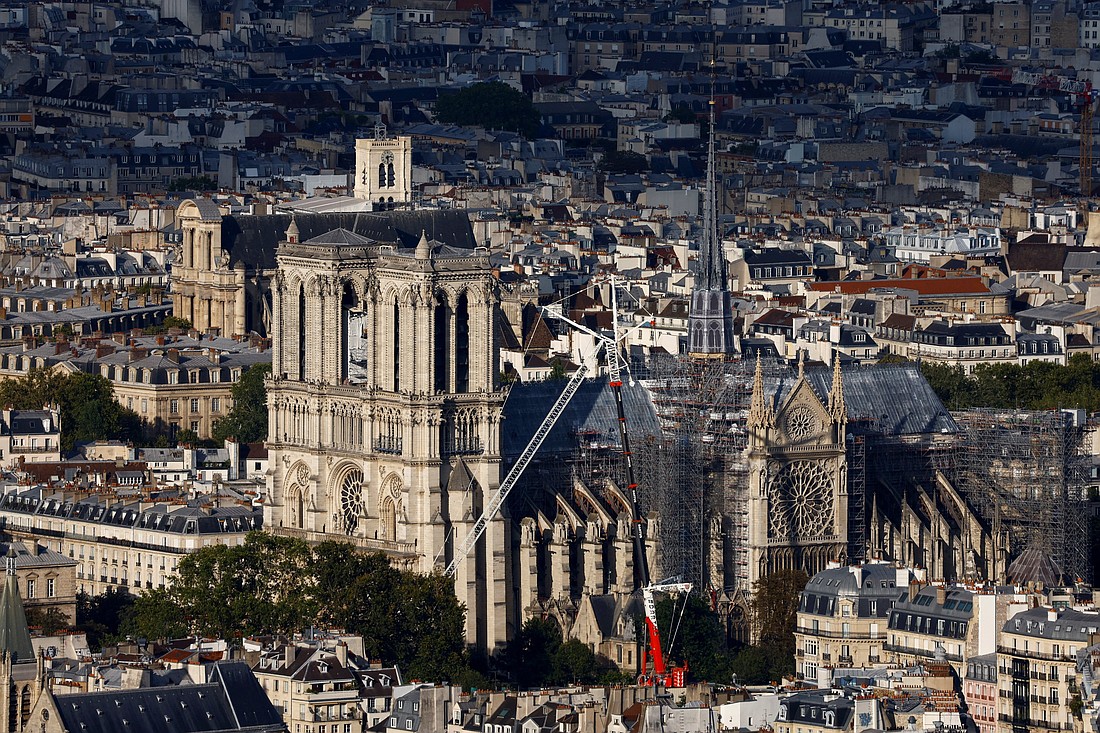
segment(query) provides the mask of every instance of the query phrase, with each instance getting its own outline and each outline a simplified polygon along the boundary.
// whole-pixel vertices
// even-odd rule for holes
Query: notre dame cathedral
[[[777,407],[765,395],[761,364],[757,362],[748,420],[749,442],[749,587],[774,571],[801,569],[813,574],[826,568],[828,562],[843,560],[849,543],[848,494],[845,430],[847,417],[839,359],[835,360],[831,390],[824,402],[804,377],[801,361],[798,380]]]
[[[410,569],[429,571],[449,563],[453,549],[470,530],[500,480],[498,423],[503,403],[495,345],[497,302],[487,252],[449,247],[422,236],[416,248],[403,248],[340,229],[301,242],[293,222],[278,250],[278,270],[273,288],[274,324],[273,376],[269,388],[269,444],[273,470],[265,522],[275,531],[315,541],[340,536],[367,550],[382,550]],[[467,639],[489,651],[507,639],[510,614],[507,571],[508,524],[498,515],[471,557],[459,566],[456,582],[457,598],[467,606]]]

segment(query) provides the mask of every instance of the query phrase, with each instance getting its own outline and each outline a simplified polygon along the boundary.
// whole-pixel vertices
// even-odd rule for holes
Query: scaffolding
[[[1088,458],[1083,447],[1083,420],[1076,411],[1036,411],[977,409],[952,414],[964,432],[964,439],[946,467],[953,482],[991,531],[996,555],[994,579],[1002,582],[1007,576],[1010,562],[1031,546],[1049,555],[1063,571],[1065,583],[1078,578],[1090,578],[1087,506]]]
[[[747,443],[746,421],[751,400],[755,361],[746,359],[725,360],[680,358],[655,358],[649,365],[642,383],[650,392],[664,434],[662,464],[655,467],[664,473],[652,473],[650,504],[661,517],[661,571],[666,575],[679,575],[701,589],[730,593],[738,590],[749,592],[749,527]],[[790,370],[782,360],[764,359],[765,378],[771,381]]]

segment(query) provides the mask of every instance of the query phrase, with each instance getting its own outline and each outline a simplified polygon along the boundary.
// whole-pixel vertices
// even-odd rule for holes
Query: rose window
[[[363,474],[361,470],[355,469],[348,472],[341,483],[340,494],[340,507],[342,524],[345,534],[352,535],[357,528],[358,520],[364,513],[364,507],[362,493]]]
[[[811,409],[804,406],[793,408],[788,414],[785,423],[786,431],[792,440],[802,440],[810,438],[818,432],[818,420]]]
[[[833,496],[833,481],[827,466],[814,462],[800,461],[782,465],[771,476],[768,487],[769,511],[769,537],[776,539],[810,539],[830,536],[834,533],[833,526],[834,503]]]

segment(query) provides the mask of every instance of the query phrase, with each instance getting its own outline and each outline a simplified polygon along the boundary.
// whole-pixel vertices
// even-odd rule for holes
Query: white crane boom
[[[583,361],[561,393],[521,454],[471,530],[461,544],[455,548],[452,560],[445,572],[448,576],[454,577],[459,566],[483,535],[489,523],[499,511],[511,491],[576,392],[588,371]],[[600,341],[596,350],[597,354],[604,344]]]

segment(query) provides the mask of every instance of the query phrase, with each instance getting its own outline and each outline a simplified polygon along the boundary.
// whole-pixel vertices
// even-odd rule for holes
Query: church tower
[[[356,154],[355,177],[353,190],[355,198],[371,202],[373,210],[378,211],[404,207],[412,202],[412,167],[411,138],[406,136],[390,137],[384,125],[379,124],[375,128],[374,138],[357,139],[355,149]]]
[[[748,421],[749,438],[748,453],[750,478],[749,543],[749,588],[762,577],[781,570],[803,570],[811,576],[825,568],[830,560],[843,560],[848,544],[848,501],[846,443],[847,418],[839,359],[834,357],[833,379],[828,397],[822,401],[806,377],[801,357],[797,380],[776,408],[764,385],[762,365],[758,358]]]
[[[688,317],[688,354],[697,358],[723,358],[735,352],[733,310],[728,285],[728,267],[718,230],[717,181],[715,149],[715,103],[713,92],[710,100],[707,177],[704,193],[704,215],[703,232]]]
[[[301,243],[293,223],[277,252],[278,270],[275,282],[273,372],[269,388],[270,501],[265,510],[265,525],[275,532],[314,541],[344,539],[365,550],[386,552],[399,566],[426,572],[447,566],[458,543],[466,536],[500,482],[500,418],[503,402],[494,338],[499,298],[486,253],[448,247],[422,236],[416,248],[402,248],[339,229]],[[498,516],[457,573],[456,594],[467,607],[467,640],[490,652],[508,638],[512,598],[508,583],[507,520]]]

